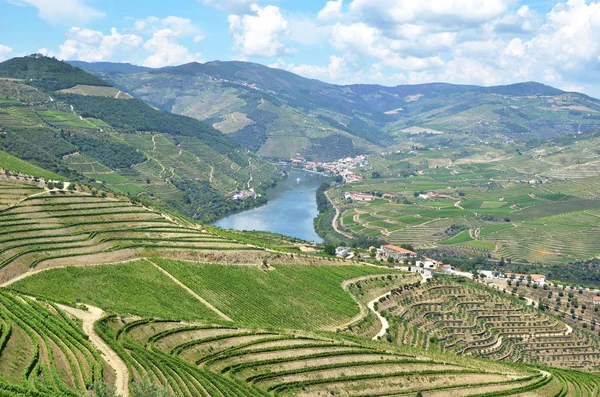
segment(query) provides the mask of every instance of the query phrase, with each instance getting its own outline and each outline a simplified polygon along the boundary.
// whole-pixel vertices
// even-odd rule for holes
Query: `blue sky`
[[[533,80],[570,90],[582,91],[600,97],[600,2],[577,0],[562,2],[547,0],[302,0],[181,0],[168,2],[155,0],[0,0],[0,60],[39,51],[62,59],[129,62],[154,67],[180,64],[193,61],[228,60],[246,60],[289,70],[304,76],[335,83],[375,83],[391,85],[438,81],[491,85]]]

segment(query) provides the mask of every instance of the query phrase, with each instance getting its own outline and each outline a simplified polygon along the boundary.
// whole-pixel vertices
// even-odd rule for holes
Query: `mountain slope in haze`
[[[192,118],[157,110],[136,99],[129,99],[104,81],[80,69],[54,59],[35,55],[13,59],[0,64],[0,146],[5,152],[69,179],[90,184],[100,184],[103,188],[146,199],[201,221],[208,222],[232,212],[258,204],[261,200],[234,201],[228,198],[236,190],[249,187],[250,180],[256,188],[271,186],[278,174],[276,169],[257,156],[240,147],[228,137],[212,127]]]
[[[377,85],[359,85],[339,86],[301,77],[286,71],[246,62],[214,62],[196,63],[139,72],[115,72],[121,66],[78,63],[130,94],[158,108],[204,120],[231,137],[241,145],[268,157],[289,158],[298,153],[321,160],[327,160],[359,152],[377,152],[381,149],[409,143],[423,143],[427,146],[446,145],[455,139],[468,144],[486,141],[498,145],[512,141],[523,142],[536,142],[564,135],[595,130],[600,126],[600,101],[582,94],[567,92],[534,82],[492,87],[438,83],[389,87]]]

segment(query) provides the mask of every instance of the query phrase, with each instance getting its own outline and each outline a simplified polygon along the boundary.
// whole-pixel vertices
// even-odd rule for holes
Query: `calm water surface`
[[[217,221],[215,225],[224,228],[239,230],[259,230],[283,234],[311,241],[321,242],[322,240],[314,230],[313,220],[318,214],[316,202],[316,190],[325,179],[318,175],[297,170],[289,170],[289,178],[279,182],[278,186],[267,193],[268,203],[264,206],[235,214]]]

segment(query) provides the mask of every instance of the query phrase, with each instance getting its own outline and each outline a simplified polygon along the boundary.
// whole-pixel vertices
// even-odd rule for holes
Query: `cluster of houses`
[[[242,190],[238,191],[233,194],[232,199],[237,200],[243,200],[247,198],[255,198],[259,195],[255,192],[254,188],[251,188],[247,190]]]
[[[490,279],[507,279],[524,282],[528,282],[530,281],[534,284],[542,288],[547,282],[546,276],[541,274],[524,274],[507,272],[505,273],[495,272],[487,270],[479,270],[478,273],[485,278]]]
[[[300,165],[306,171],[329,175],[339,175],[343,177],[345,183],[350,183],[356,181],[365,180],[362,176],[355,174],[351,170],[367,166],[369,163],[366,155],[359,155],[361,156],[343,158],[332,162],[319,162],[307,161],[301,155],[291,159],[291,164]]]

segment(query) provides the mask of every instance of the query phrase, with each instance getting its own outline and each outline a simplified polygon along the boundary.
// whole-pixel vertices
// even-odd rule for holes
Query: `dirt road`
[[[337,225],[337,222],[340,215],[339,209],[337,207],[329,196],[329,191],[326,191],[325,194],[327,198],[335,209],[335,214],[333,219],[332,220],[332,226],[335,231],[340,234],[348,238],[353,239],[353,236],[339,229]]]
[[[82,326],[83,330],[89,337],[91,344],[102,353],[106,363],[116,372],[116,393],[124,397],[129,397],[128,380],[129,382],[129,372],[127,367],[118,354],[111,349],[94,330],[94,323],[104,316],[104,312],[99,308],[87,305],[87,311],[59,304],[58,306],[64,311],[74,316],[82,321]]]

